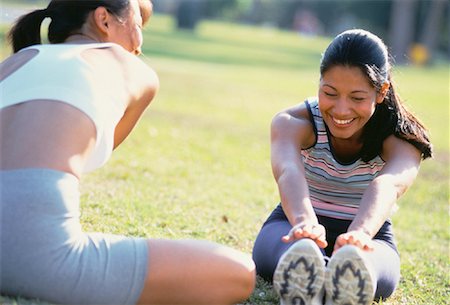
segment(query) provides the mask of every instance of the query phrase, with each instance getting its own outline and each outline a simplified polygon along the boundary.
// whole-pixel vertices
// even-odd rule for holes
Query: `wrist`
[[[361,232],[371,237],[373,236],[372,232],[368,228],[362,227],[358,227],[360,228],[353,228],[348,230],[351,231]]]
[[[294,226],[301,225],[318,225],[319,223],[317,217],[313,216],[313,217],[306,215],[297,215],[292,219],[292,223],[290,223]]]
[[[293,206],[281,203],[284,212],[289,221],[292,226],[303,225],[315,225],[319,224],[317,217],[312,207],[307,205],[299,206]]]

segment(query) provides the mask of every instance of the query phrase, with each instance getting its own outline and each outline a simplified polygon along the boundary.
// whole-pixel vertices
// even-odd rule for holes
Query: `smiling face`
[[[332,136],[336,141],[343,140],[352,140],[357,142],[361,142],[361,137],[363,132],[363,128],[375,111],[376,104],[383,101],[384,96],[377,94],[377,90],[373,87],[361,69],[357,67],[337,65],[330,68],[322,75],[319,87],[319,108],[322,114],[324,121],[328,127]]]

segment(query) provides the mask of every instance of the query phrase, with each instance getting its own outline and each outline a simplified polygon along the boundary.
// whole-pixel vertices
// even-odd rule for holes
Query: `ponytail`
[[[41,25],[44,19],[49,16],[47,9],[42,9],[40,10],[36,10],[25,15],[19,18],[8,34],[8,38],[12,46],[14,54],[15,53],[26,47],[37,44],[41,44]]]
[[[71,35],[78,32],[85,23],[90,12],[95,10],[98,7],[105,7],[108,11],[116,16],[120,17],[124,15],[129,7],[129,0],[52,0],[46,9],[36,10],[21,17],[18,20],[8,34],[9,41],[12,46],[14,53],[26,47],[37,44],[41,44],[41,24],[46,17],[52,18],[48,30],[48,39],[50,43],[62,43]],[[151,10],[151,4],[147,3],[147,7],[142,2],[141,7],[144,12],[144,19],[149,17]]]
[[[391,81],[391,88],[386,98],[390,101],[389,104],[395,104],[396,114],[397,120],[396,125],[394,131],[394,135],[401,139],[405,140],[417,148],[422,154],[422,158],[425,159],[432,157],[433,153],[432,145],[430,141],[428,133],[425,127],[419,119],[411,112],[410,112],[400,100],[400,98],[393,86]]]
[[[432,146],[426,129],[422,123],[405,107],[395,89],[391,78],[389,75],[390,88],[382,104],[377,104],[375,112],[364,128],[364,140],[363,147],[361,152],[363,161],[367,162],[375,157],[381,151],[383,142],[389,135],[394,134],[395,136],[408,142],[417,148],[421,153],[423,160],[433,156]]]

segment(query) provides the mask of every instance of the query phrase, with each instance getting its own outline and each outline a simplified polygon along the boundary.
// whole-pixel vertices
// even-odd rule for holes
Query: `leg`
[[[283,212],[280,205],[273,212],[263,226],[255,242],[253,252],[253,256],[257,269],[257,273],[269,282],[273,281],[274,287],[279,296],[282,304],[292,304],[294,303],[315,305],[322,304],[323,287],[325,270],[324,269],[325,262],[323,257],[324,253],[317,246],[314,242],[309,239],[303,239],[297,242],[288,244],[281,241],[281,237],[289,232],[292,227]]]
[[[323,305],[323,299],[325,272],[325,262],[323,254],[315,242],[308,238],[304,238],[295,242],[281,257],[274,273],[273,285],[275,290],[280,297],[281,304],[298,304]]]
[[[268,223],[265,224],[258,235],[253,248],[253,259],[256,265],[257,274],[266,280],[272,282],[274,272],[280,258],[289,248],[293,243],[288,244],[281,241],[281,237],[289,232],[292,227],[286,218],[286,221],[281,220]]]
[[[63,304],[135,304],[142,290],[146,274],[148,246],[145,239],[95,233],[90,235],[82,232],[80,223],[78,179],[70,174],[47,169],[20,169],[22,170],[0,171],[2,199],[0,203],[1,216],[0,221],[0,293],[5,295],[35,298],[52,303]]]
[[[230,304],[245,300],[253,291],[255,282],[254,267],[253,261],[240,252],[227,247],[205,241],[185,240],[148,240],[148,246],[149,252],[147,277],[145,282],[143,291],[138,302],[140,304]]]
[[[375,240],[375,250],[367,253],[367,258],[371,265],[372,265],[376,283],[375,299],[377,300],[381,298],[385,299],[392,295],[398,285],[400,278],[400,259],[398,253],[384,242]]]
[[[253,250],[253,259],[256,265],[257,274],[269,282],[272,282],[274,272],[280,258],[294,243],[285,243],[281,241],[282,236],[286,235],[292,227],[287,218],[280,203],[273,211],[264,224],[256,239]]]
[[[82,232],[79,220],[79,202],[78,179],[66,173],[42,169],[0,171],[2,199],[0,203],[0,294],[40,299],[51,303],[64,304],[136,304],[139,298],[141,303],[174,304],[180,303],[201,304],[230,304],[248,297],[254,288],[254,264],[250,258],[237,251],[211,243],[196,241],[159,241],[97,233],[89,234]]]
[[[327,293],[327,304],[340,305],[348,304],[357,305],[367,305],[372,304],[372,299],[386,298],[390,296],[396,288],[400,275],[400,264],[399,257],[396,251],[381,241],[376,241],[374,251],[363,251],[354,246],[344,246],[332,257],[328,265],[325,285]]]
[[[346,245],[339,249],[331,258],[327,267],[325,285],[327,297],[327,301],[326,305],[371,305],[374,296],[376,285],[375,277],[373,273],[373,269],[367,260],[364,251],[353,245]]]

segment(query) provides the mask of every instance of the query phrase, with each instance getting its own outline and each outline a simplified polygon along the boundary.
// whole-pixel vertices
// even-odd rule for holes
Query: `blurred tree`
[[[203,18],[217,18],[261,25],[268,25],[315,35],[326,35],[333,36],[346,29],[353,28],[363,28],[373,32],[378,35],[389,44],[391,51],[397,63],[404,63],[408,61],[412,47],[417,46],[415,55],[420,55],[424,50],[428,50],[430,57],[436,49],[441,54],[448,49],[450,42],[449,35],[450,27],[443,22],[450,17],[450,2],[445,0],[312,0],[154,0],[155,8],[173,14],[176,20],[177,28],[195,30],[198,22]]]
[[[236,0],[178,0],[178,3],[176,11],[177,27],[181,29],[195,30],[197,24],[202,18],[206,17],[210,18],[219,16],[225,8],[228,8],[236,6],[237,2]]]
[[[252,4],[251,4],[249,17],[251,22],[257,24],[261,23],[264,19],[264,6],[262,2],[262,0],[252,0]]]
[[[391,53],[398,65],[408,61],[407,55],[413,44],[415,30],[417,0],[394,0],[391,13],[389,32],[389,44],[391,48]]]
[[[282,11],[280,15],[278,24],[284,28],[291,29],[294,22],[294,19],[298,12],[305,11],[312,12],[321,22],[326,32],[330,35],[334,35],[350,27],[361,27],[373,31],[382,36],[386,35],[386,31],[389,21],[389,13],[391,8],[392,0],[341,0],[338,2],[334,0],[323,0],[319,1],[303,0],[293,0],[289,1],[283,1],[278,5],[282,6]]]
[[[207,18],[211,18],[220,17],[222,16],[225,10],[232,10],[237,8],[238,2],[237,0],[206,0],[204,5],[203,16]]]
[[[201,17],[202,11],[203,2],[200,0],[180,0],[176,12],[177,27],[180,29],[194,30],[197,24]]]
[[[424,46],[425,49],[428,54],[428,58],[432,58],[432,56],[435,51],[437,45],[442,22],[446,8],[448,4],[446,0],[434,0],[429,3],[429,7],[425,21],[421,32],[419,38],[419,43]]]

